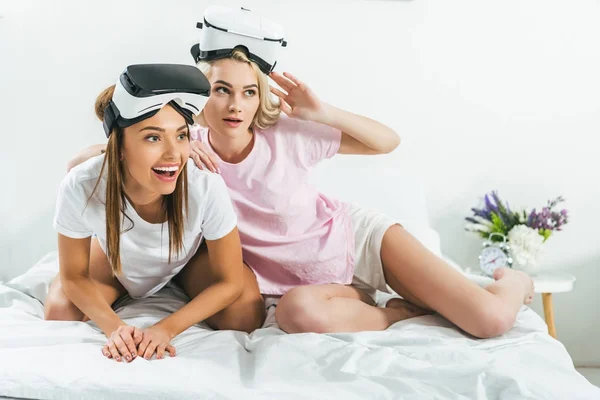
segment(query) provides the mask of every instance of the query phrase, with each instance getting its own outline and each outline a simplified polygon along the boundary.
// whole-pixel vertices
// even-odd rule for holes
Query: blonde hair
[[[248,63],[252,68],[255,73],[258,82],[259,102],[259,107],[254,117],[250,127],[256,127],[261,129],[265,129],[277,123],[281,112],[279,103],[273,100],[270,95],[268,77],[260,69],[257,64],[250,60],[243,48],[235,48],[232,53],[228,58],[240,62]],[[210,78],[211,70],[213,64],[219,59],[211,61],[198,63],[198,68],[204,73],[207,78]],[[204,119],[204,109],[201,115]]]
[[[122,225],[121,214],[130,221],[132,225],[128,230],[133,229],[133,222],[125,213],[126,198],[123,181],[123,167],[121,160],[123,141],[123,129],[114,127],[109,137],[105,157],[101,169],[100,175],[88,200],[88,203],[96,191],[106,166],[108,166],[105,205],[106,222],[107,254],[114,275],[121,275],[122,267],[120,259],[120,238]],[[169,233],[169,251],[168,262],[171,263],[171,255],[173,251],[178,257],[183,247],[184,217],[188,211],[188,191],[187,166],[184,166],[177,180],[176,187],[173,193],[163,196],[162,207],[167,217]],[[115,87],[114,85],[104,90],[96,99],[95,108],[96,115],[102,122],[105,110],[112,98]]]

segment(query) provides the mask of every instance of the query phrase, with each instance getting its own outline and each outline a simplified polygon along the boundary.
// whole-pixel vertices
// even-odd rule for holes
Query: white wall
[[[482,194],[495,188],[514,205],[543,205],[550,196],[565,195],[573,218],[566,230],[550,240],[543,260],[549,269],[570,269],[579,278],[575,292],[555,296],[558,334],[578,365],[600,365],[600,298],[596,291],[600,266],[599,214],[595,207],[600,201],[600,162],[596,154],[600,129],[600,3],[594,1],[507,0],[500,2],[475,0],[415,1],[281,2],[252,1],[223,3],[247,6],[280,22],[286,29],[289,46],[278,66],[305,80],[326,101],[380,120],[398,130],[404,141],[392,155],[365,160],[346,157],[333,165],[351,185],[353,168],[372,168],[373,178],[381,180],[381,195],[394,196],[395,184],[378,175],[377,166],[394,165],[422,176],[427,188],[428,206],[433,226],[441,233],[444,252],[463,265],[473,264],[480,242],[463,234],[463,219]],[[0,0],[0,115],[0,151],[3,180],[0,209],[0,280],[20,273],[56,245],[51,225],[56,188],[64,173],[66,160],[85,145],[103,141],[103,131],[93,115],[94,98],[105,87],[111,85],[126,64],[146,62],[191,62],[188,50],[196,36],[195,25],[209,1],[145,1],[105,0],[101,2],[64,1]]]

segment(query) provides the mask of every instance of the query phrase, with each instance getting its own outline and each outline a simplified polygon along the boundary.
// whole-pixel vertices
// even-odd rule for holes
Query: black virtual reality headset
[[[105,110],[103,125],[107,138],[115,126],[124,128],[151,117],[167,104],[172,105],[185,119],[188,124],[193,124],[193,115],[199,115],[207,101],[210,94],[210,84],[202,72],[196,67],[188,65],[174,64],[139,64],[128,66],[118,79],[112,99]]]

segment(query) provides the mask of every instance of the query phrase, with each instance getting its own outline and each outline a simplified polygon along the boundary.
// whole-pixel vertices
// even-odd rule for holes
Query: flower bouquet
[[[553,200],[549,200],[547,205],[537,212],[535,208],[530,211],[523,209],[516,211],[510,209],[508,202],[504,203],[500,198],[496,190],[484,196],[482,208],[472,208],[473,215],[466,218],[465,229],[482,238],[493,241],[501,241],[505,237],[509,244],[514,262],[519,269],[527,270],[535,268],[542,245],[556,231],[561,231],[563,226],[569,221],[568,211],[564,209],[556,212],[555,207],[566,200],[560,196]],[[489,236],[493,233],[498,233],[504,236],[495,235]]]

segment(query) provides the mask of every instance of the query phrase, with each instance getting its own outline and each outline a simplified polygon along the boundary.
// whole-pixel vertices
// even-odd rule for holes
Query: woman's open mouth
[[[153,167],[152,170],[155,176],[160,180],[164,182],[174,182],[177,178],[177,172],[179,169],[179,165],[175,165],[171,166],[165,166]]]
[[[240,126],[243,121],[241,119],[235,118],[224,118],[223,121],[229,126],[233,128]]]

